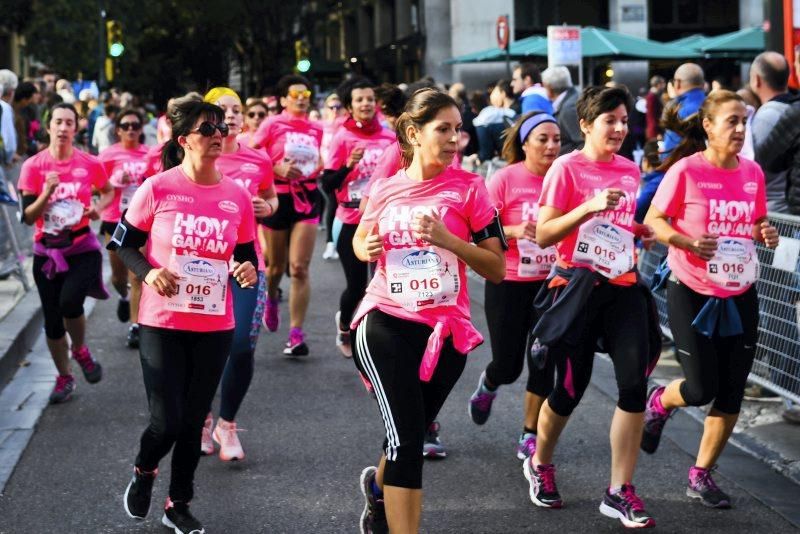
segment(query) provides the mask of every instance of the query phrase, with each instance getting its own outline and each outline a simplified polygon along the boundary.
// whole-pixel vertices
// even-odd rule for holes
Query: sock
[[[615,495],[619,493],[622,489],[622,486],[609,486],[609,487],[608,491],[610,495]]]
[[[526,426],[524,426],[523,430],[523,434],[531,434],[535,436],[536,436],[536,429],[531,429]]]
[[[485,390],[489,392],[496,392],[499,386],[496,386],[493,388],[489,386],[487,381],[485,375],[482,381],[482,386]]]
[[[383,492],[379,487],[376,482],[376,478],[373,478],[371,482],[371,489],[374,496],[381,498],[383,497]]]

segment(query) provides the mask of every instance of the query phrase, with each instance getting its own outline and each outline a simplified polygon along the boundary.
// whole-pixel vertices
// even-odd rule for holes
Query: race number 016
[[[439,289],[440,285],[439,279],[435,277],[430,279],[423,279],[421,280],[413,279],[409,282],[409,286],[412,291],[425,290],[435,290]]]
[[[185,293],[189,295],[198,295],[209,296],[211,293],[211,287],[207,285],[195,284],[187,284],[185,287]],[[181,286],[177,284],[176,294],[179,294]]]

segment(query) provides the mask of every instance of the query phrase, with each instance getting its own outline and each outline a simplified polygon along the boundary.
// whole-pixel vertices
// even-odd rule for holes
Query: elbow
[[[536,235],[536,245],[543,249],[552,246],[556,244],[556,240],[555,240],[545,231],[539,226],[537,226]]]
[[[487,280],[495,284],[499,284],[505,279],[506,273],[506,267],[505,258],[504,254],[501,254],[494,263],[492,267],[486,276]]]

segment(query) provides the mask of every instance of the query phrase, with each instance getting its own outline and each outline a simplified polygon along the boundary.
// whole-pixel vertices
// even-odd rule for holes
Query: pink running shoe
[[[75,389],[76,385],[74,377],[71,375],[58,375],[56,381],[55,387],[51,393],[49,399],[50,403],[55,404],[66,402],[70,399]]]
[[[296,327],[292,327],[290,330],[289,338],[282,353],[290,356],[305,356],[309,354],[309,349],[304,340],[304,334],[302,328]]]
[[[84,346],[76,350],[73,348],[72,353],[72,357],[80,366],[87,382],[91,384],[99,382],[102,378],[102,367],[92,356],[87,346]]]
[[[219,456],[222,461],[238,461],[244,459],[244,452],[237,434],[238,430],[235,422],[229,422],[220,418],[218,421],[213,433],[213,438],[220,446]]]
[[[214,443],[212,439],[213,417],[212,413],[209,412],[202,428],[201,441],[201,455],[213,455],[215,451]]]
[[[279,299],[268,298],[266,304],[262,322],[265,328],[271,332],[277,331],[280,322],[279,313]]]

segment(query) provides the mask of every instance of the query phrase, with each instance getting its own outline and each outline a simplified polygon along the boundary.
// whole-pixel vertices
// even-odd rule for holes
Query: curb
[[[34,287],[27,293],[6,316],[0,323],[0,391],[12,379],[20,363],[32,349],[42,331],[44,319],[41,310],[41,305],[38,294]]]

